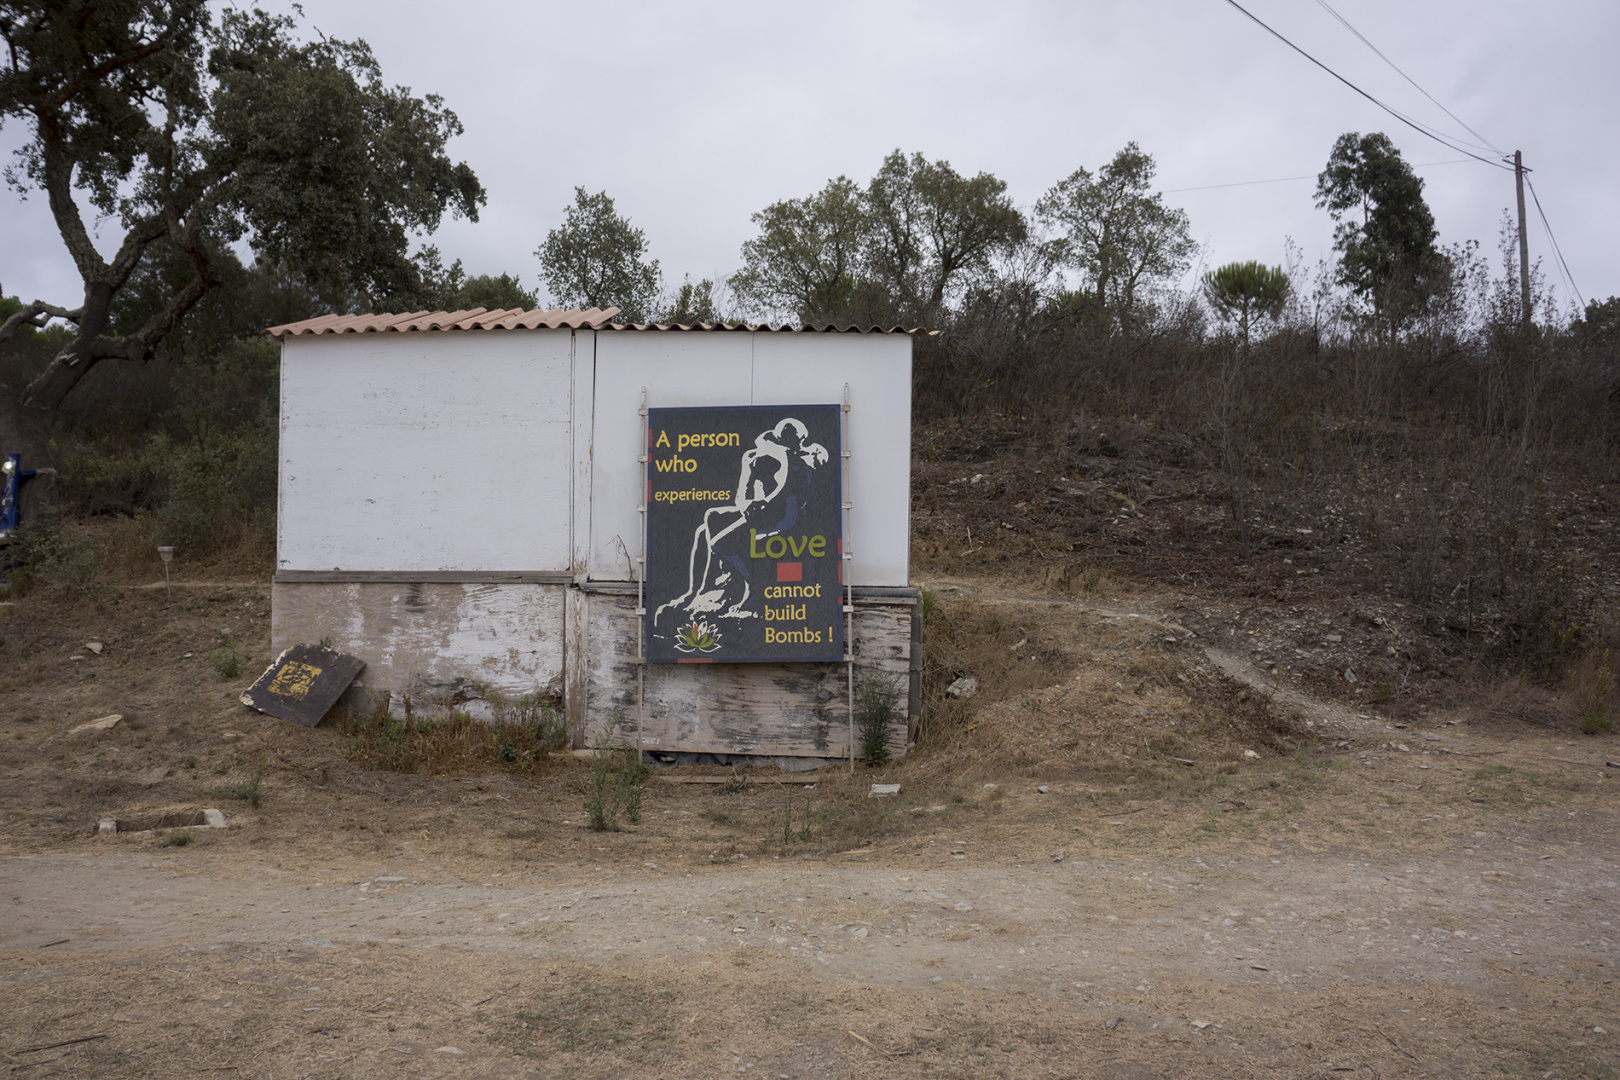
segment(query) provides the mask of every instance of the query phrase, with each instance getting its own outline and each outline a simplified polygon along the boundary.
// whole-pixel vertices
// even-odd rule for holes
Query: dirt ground
[[[268,587],[216,582],[107,590],[88,598],[42,590],[0,607],[0,1046],[13,1076],[928,1077],[1616,1077],[1620,1054],[1616,741],[1523,724],[1527,690],[1510,710],[1430,674],[1423,694],[1377,689],[1423,665],[1397,604],[1323,596],[1244,601],[1116,581],[1009,581],[966,575],[938,580],[930,680],[981,679],[974,698],[939,697],[922,744],[890,767],[796,775],[696,767],[653,774],[638,822],[605,834],[586,828],[587,766],[569,757],[413,776],[365,767],[335,722],[308,731],[249,711],[234,698],[268,657]],[[228,826],[95,834],[97,822],[182,807],[218,807]],[[222,678],[209,657],[229,635],[247,654],[237,678]],[[124,720],[104,732],[70,729],[114,712]],[[868,799],[872,782],[901,784],[898,798]]]

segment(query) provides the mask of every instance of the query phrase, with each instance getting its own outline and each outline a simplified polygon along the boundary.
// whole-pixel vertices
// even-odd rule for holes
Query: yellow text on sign
[[[321,668],[298,662],[289,662],[280,669],[267,689],[270,694],[294,700],[301,700],[307,696],[322,671]]]

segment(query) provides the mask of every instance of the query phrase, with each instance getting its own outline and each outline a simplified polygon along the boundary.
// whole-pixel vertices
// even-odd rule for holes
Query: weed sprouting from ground
[[[260,765],[249,779],[225,786],[217,791],[220,796],[249,802],[253,808],[258,808],[264,795],[262,781],[265,769]]]
[[[562,712],[540,695],[531,693],[509,700],[491,691],[484,691],[483,699],[491,705],[495,726],[506,726],[520,731],[537,746],[548,751],[562,749],[568,745],[569,735]],[[518,747],[518,742],[510,742],[511,746]],[[519,760],[519,758],[504,758],[501,760]]]
[[[871,766],[882,766],[888,762],[890,754],[887,744],[890,724],[895,706],[900,699],[899,681],[877,674],[868,674],[857,682],[855,708],[861,760]]]
[[[591,828],[596,831],[620,831],[619,817],[621,813],[632,824],[639,823],[642,786],[649,770],[648,764],[631,751],[615,747],[613,741],[621,716],[616,712],[599,734],[592,747],[590,795],[585,805]]]
[[[182,831],[168,833],[159,842],[159,847],[179,847],[189,845],[195,839],[191,833]]]
[[[940,610],[937,591],[925,585],[919,588],[919,598],[921,609],[921,617],[925,629],[929,628],[939,618]]]
[[[227,635],[223,645],[209,649],[208,654],[211,666],[220,677],[227,679],[236,679],[240,673],[241,657],[237,644],[232,636]]]

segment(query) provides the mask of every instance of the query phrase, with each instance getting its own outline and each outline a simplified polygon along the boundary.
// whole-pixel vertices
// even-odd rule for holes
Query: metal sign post
[[[850,388],[847,382],[844,386],[841,414],[842,422],[840,434],[842,474],[842,544],[843,576],[845,588],[844,616],[845,620],[844,645],[846,667],[849,727],[850,772],[855,772],[856,740],[854,647],[852,630],[853,602],[851,532],[850,443],[849,438]]]
[[[648,473],[650,456],[647,396],[647,387],[641,387],[639,414],[642,418],[640,450],[641,476],[639,500],[640,506],[639,552],[636,567],[637,589],[636,618],[638,631],[637,656],[637,724],[636,745],[638,762],[644,760],[645,731],[645,674],[647,659],[645,626],[646,612],[647,517],[650,479]]]

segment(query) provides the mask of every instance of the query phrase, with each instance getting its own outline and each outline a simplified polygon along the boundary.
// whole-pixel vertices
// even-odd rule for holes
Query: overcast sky
[[[447,221],[433,242],[473,273],[511,272],[537,285],[536,248],[580,186],[607,192],[648,237],[670,283],[734,271],[753,212],[778,199],[809,194],[840,173],[864,182],[895,147],[1002,177],[1024,207],[1079,166],[1095,170],[1131,139],[1154,157],[1166,201],[1187,211],[1206,266],[1251,258],[1279,264],[1292,236],[1311,262],[1330,254],[1331,220],[1313,205],[1314,179],[1340,132],[1385,131],[1420,173],[1444,243],[1479,240],[1494,262],[1501,214],[1514,204],[1513,176],[1463,156],[1414,132],[1286,47],[1223,0],[1165,0],[979,3],[822,0],[812,3],[460,3],[420,0],[305,0],[306,23],[332,36],[369,40],[391,82],[443,95],[467,128],[450,150],[475,168],[490,196],[479,223]],[[1335,10],[1448,109],[1505,152],[1521,149],[1575,283],[1587,300],[1620,294],[1620,161],[1615,110],[1620,101],[1620,5],[1610,0],[1329,0]],[[1346,78],[1409,116],[1475,141],[1312,0],[1244,0],[1244,6]],[[0,281],[6,293],[76,305],[81,290],[39,195],[21,203],[7,191],[0,221]],[[1531,203],[1530,248],[1564,301],[1571,296]],[[18,139],[8,126],[0,141],[8,150]]]

